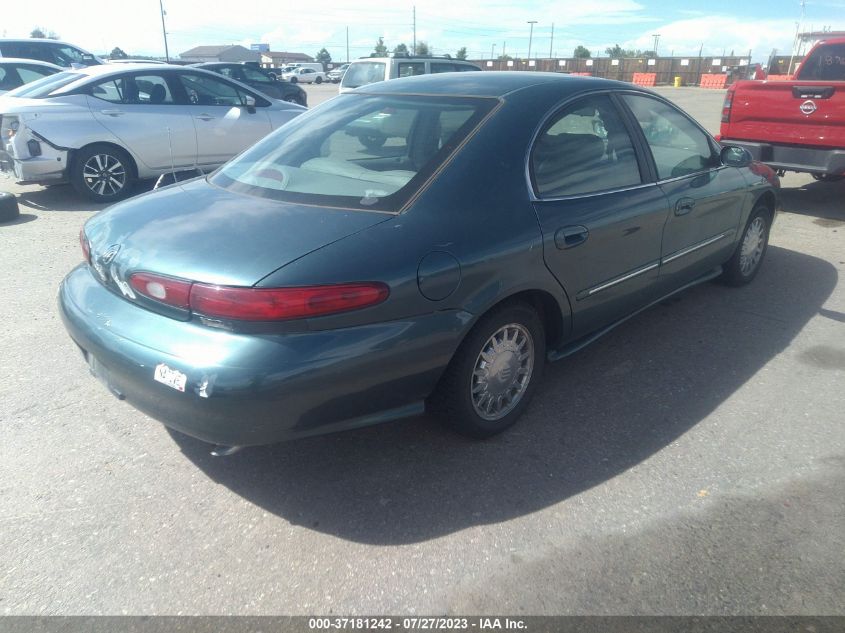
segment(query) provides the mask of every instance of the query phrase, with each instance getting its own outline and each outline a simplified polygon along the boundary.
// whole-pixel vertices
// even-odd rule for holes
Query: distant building
[[[239,45],[221,45],[217,46],[199,46],[191,49],[180,54],[180,60],[188,62],[243,62],[247,61],[256,62],[260,60],[261,53],[257,51],[251,50]]]
[[[274,52],[269,51],[260,53],[260,63],[263,68],[278,68],[290,63],[304,63],[313,62],[316,60],[311,56],[306,54],[293,52]]]
[[[269,43],[255,43],[250,45],[250,50],[254,51],[265,52],[269,52]]]

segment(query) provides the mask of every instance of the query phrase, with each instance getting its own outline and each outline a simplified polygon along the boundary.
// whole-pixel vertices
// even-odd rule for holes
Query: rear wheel
[[[759,203],[753,210],[744,230],[739,243],[733,255],[723,267],[723,272],[719,279],[728,285],[739,286],[746,284],[753,280],[760,268],[767,249],[771,219],[771,211],[765,206]]]
[[[294,76],[289,79],[290,83],[295,84],[298,82],[297,78]]]
[[[323,80],[322,77],[318,76],[317,76],[314,83],[321,84]]]
[[[430,401],[431,409],[458,432],[475,438],[488,438],[503,431],[515,423],[526,407],[541,377],[545,358],[545,338],[543,325],[536,311],[529,305],[522,303],[511,303],[495,309],[481,319],[463,341],[442,378]]]
[[[79,151],[75,157],[70,172],[70,180],[72,185],[78,193],[95,202],[104,203],[118,200],[126,196],[133,181],[133,169],[131,159],[127,152],[117,147],[108,145],[92,145]]]

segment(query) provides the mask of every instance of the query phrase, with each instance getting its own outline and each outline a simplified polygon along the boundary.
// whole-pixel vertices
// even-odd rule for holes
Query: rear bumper
[[[756,160],[766,164],[773,168],[791,171],[838,175],[845,174],[845,149],[831,148],[818,148],[730,139],[722,137],[719,142],[724,145],[739,146],[748,150]]]
[[[88,266],[80,265],[65,278],[59,290],[59,309],[65,326],[96,374],[116,395],[172,428],[211,443],[234,446],[267,444],[294,438],[349,429],[422,413],[424,399],[430,394],[468,324],[469,315],[462,312],[437,312],[411,319],[336,330],[264,335],[239,334],[170,319],[139,307],[113,294],[95,279]],[[187,375],[184,393],[153,379],[156,367],[161,364]]]
[[[45,142],[35,139],[30,139],[38,144],[42,154],[34,157],[28,155],[24,158],[20,158],[14,155],[15,149],[9,143],[4,147],[0,147],[0,170],[14,176],[15,180],[22,184],[29,183],[37,184],[63,182],[66,178],[68,151],[57,149]]]

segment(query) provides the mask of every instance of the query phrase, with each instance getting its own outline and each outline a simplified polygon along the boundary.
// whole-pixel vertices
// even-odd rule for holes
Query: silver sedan
[[[112,66],[104,65],[59,73],[9,92],[0,101],[0,168],[12,172],[19,183],[55,184],[69,181],[79,193],[97,202],[107,202],[125,197],[134,181],[183,170],[210,171],[306,110],[295,104],[279,101],[240,83],[200,69],[158,64]]]

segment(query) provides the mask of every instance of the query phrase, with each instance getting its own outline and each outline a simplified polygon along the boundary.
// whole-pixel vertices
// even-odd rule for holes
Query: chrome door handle
[[[589,231],[585,226],[576,225],[574,226],[569,226],[558,229],[554,237],[555,244],[558,249],[563,250],[578,246],[587,240],[589,236]]]
[[[104,109],[100,111],[102,114],[115,117],[120,116],[124,114],[124,111],[117,109]]]
[[[694,199],[685,197],[678,200],[675,205],[675,216],[681,216],[690,213],[693,209],[696,203]]]
[[[196,118],[197,118],[204,121],[209,121],[214,119],[217,118],[207,113],[203,113],[196,116]]]

